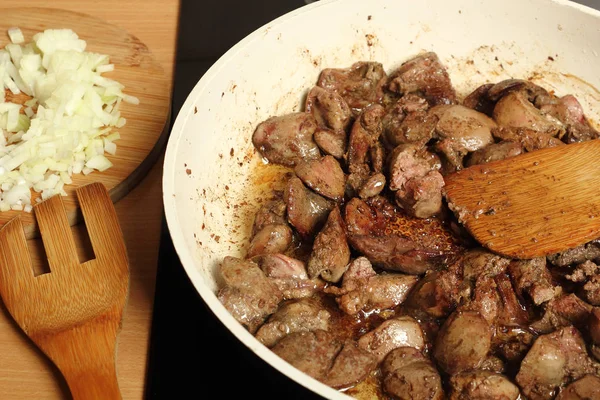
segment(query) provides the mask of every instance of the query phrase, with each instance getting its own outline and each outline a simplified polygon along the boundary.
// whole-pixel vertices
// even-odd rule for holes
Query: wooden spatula
[[[20,327],[54,363],[64,375],[74,399],[121,399],[115,368],[116,337],[119,330],[129,285],[128,261],[121,231],[113,205],[104,186],[98,182],[77,189],[77,195],[95,255],[93,260],[80,264],[71,231],[60,196],[55,196],[33,208],[35,212],[50,267],[50,273],[34,276],[21,221],[18,217],[6,224],[0,232],[0,294],[9,312]]]
[[[500,161],[468,168],[446,177],[445,195],[451,208],[478,242],[493,251],[515,258],[531,258],[556,253],[600,237],[600,139],[582,143],[545,149]]]

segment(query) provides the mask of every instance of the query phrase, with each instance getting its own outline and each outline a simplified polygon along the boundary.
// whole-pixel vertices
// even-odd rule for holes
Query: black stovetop
[[[226,329],[205,304],[189,280],[177,256],[163,218],[157,277],[156,291],[146,386],[146,399],[214,398],[313,399],[318,397],[278,372],[249,350]],[[173,120],[191,89],[208,68],[228,49],[247,34],[273,19],[305,4],[304,0],[263,0],[257,1],[221,0],[182,0],[179,28],[173,102]]]

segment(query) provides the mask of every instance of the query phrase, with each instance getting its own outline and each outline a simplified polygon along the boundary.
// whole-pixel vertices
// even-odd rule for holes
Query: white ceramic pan
[[[358,60],[375,60],[383,63],[388,72],[407,59],[423,51],[435,51],[447,66],[454,84],[460,94],[488,81],[496,82],[509,77],[530,78],[559,94],[570,93],[577,95],[589,116],[597,122],[600,109],[600,94],[593,87],[600,87],[600,12],[566,1],[534,0],[367,0],[330,0],[311,4],[275,20],[251,34],[226,53],[198,82],[179,113],[169,140],[164,167],[164,204],[168,224],[176,250],[193,284],[218,318],[247,346],[264,360],[297,382],[328,398],[347,398],[341,394],[298,371],[272,353],[236,322],[214,295],[219,285],[216,272],[217,263],[226,255],[243,256],[247,247],[250,227],[257,207],[254,200],[273,182],[277,184],[278,174],[256,176],[254,169],[260,161],[252,146],[251,136],[257,124],[266,118],[300,109],[304,94],[315,84],[320,71],[328,67],[347,67]]]

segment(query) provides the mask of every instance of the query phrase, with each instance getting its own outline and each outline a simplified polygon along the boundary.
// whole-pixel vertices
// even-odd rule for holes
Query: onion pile
[[[32,211],[31,190],[41,193],[41,201],[57,194],[66,195],[64,186],[72,183],[71,175],[82,173],[87,175],[94,171],[104,171],[113,165],[105,154],[115,155],[117,147],[114,141],[121,137],[115,129],[123,127],[127,121],[120,114],[119,108],[122,101],[139,104],[138,98],[123,93],[124,86],[118,82],[101,75],[114,69],[108,55],[86,52],[86,42],[80,39],[76,33],[68,29],[51,29],[35,34],[31,43],[25,44],[21,29],[12,28],[7,32],[12,42],[0,50],[0,116],[0,211],[17,210]],[[13,101],[17,98],[23,98],[25,93],[27,100],[22,104]]]

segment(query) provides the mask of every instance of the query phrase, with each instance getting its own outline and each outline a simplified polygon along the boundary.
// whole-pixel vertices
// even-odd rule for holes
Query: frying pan
[[[163,191],[166,218],[175,248],[189,277],[203,299],[227,328],[259,357],[298,383],[327,398],[340,399],[349,397],[320,383],[286,363],[261,344],[236,321],[215,297],[220,284],[216,266],[225,255],[243,256],[248,246],[251,225],[260,200],[281,186],[283,170],[260,168],[261,161],[250,140],[256,124],[271,116],[301,110],[304,96],[315,83],[321,70],[330,67],[347,67],[359,60],[380,61],[389,73],[408,58],[425,51],[435,51],[447,67],[458,93],[463,96],[479,85],[513,77],[528,78],[560,95],[570,93],[577,95],[591,121],[598,121],[600,94],[595,88],[600,85],[600,12],[563,0],[420,0],[329,0],[311,4],[274,20],[246,37],[222,56],[198,82],[179,112],[169,140],[164,166]]]

